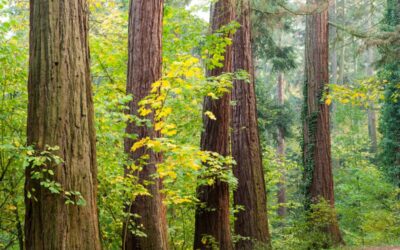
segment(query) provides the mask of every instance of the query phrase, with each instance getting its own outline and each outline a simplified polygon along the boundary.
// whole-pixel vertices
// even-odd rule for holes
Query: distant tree
[[[133,172],[127,167],[125,172],[139,176],[139,182],[147,188],[150,195],[142,195],[137,197],[126,209],[132,214],[124,225],[123,234],[123,249],[141,249],[145,250],[150,249],[168,249],[166,213],[166,209],[162,202],[162,196],[160,192],[162,183],[160,179],[153,178],[156,171],[156,164],[161,161],[161,155],[144,147],[132,151],[131,149],[134,143],[144,138],[148,137],[152,139],[159,137],[159,133],[155,131],[153,127],[136,123],[131,121],[127,125],[126,132],[129,136],[125,138],[125,151],[136,166],[140,166],[142,170]],[[152,83],[160,80],[162,71],[162,56],[161,52],[162,36],[163,0],[132,0],[130,5],[129,18],[129,39],[127,87],[126,90],[127,94],[132,94],[134,100],[129,103],[129,114],[139,116],[139,102],[144,98],[150,94]],[[135,235],[132,231],[133,227],[139,227],[147,235],[143,236]],[[145,117],[153,121],[154,119],[154,114],[152,113]],[[148,156],[148,159],[143,159],[144,154]]]
[[[380,130],[383,136],[381,144],[382,144],[382,148],[381,159],[383,160],[384,170],[396,186],[400,187],[400,103],[400,90],[399,86],[400,78],[400,47],[398,43],[380,46],[380,51],[383,58],[383,66],[379,73],[381,78],[388,81],[388,82],[385,88],[385,101],[382,108],[382,116],[380,126]],[[383,31],[392,32],[399,29],[400,21],[400,0],[387,0],[387,7]]]
[[[304,135],[303,150],[304,174],[305,179],[306,207],[310,210],[311,204],[319,203],[322,199],[327,201],[331,208],[334,209],[334,198],[331,151],[329,107],[321,99],[329,81],[328,58],[328,9],[319,12],[315,12],[306,17],[306,34],[305,57],[305,77],[304,96],[303,131]],[[335,216],[323,231],[334,245],[340,244],[343,242],[336,218]],[[322,2],[322,0],[308,0],[308,4],[317,4]],[[330,245],[330,242],[325,243]]]
[[[265,185],[260,143],[257,121],[256,102],[254,83],[254,66],[251,47],[250,0],[239,0],[237,4],[237,19],[241,27],[235,32],[233,43],[233,65],[234,71],[244,70],[248,72],[250,77],[250,83],[243,80],[235,80],[232,95],[232,100],[235,104],[232,107],[232,155],[236,162],[233,172],[238,180],[238,186],[234,193],[234,201],[235,205],[243,207],[237,214],[235,222],[235,233],[241,236],[249,238],[246,240],[239,240],[236,244],[236,249],[253,249],[256,243],[265,245],[266,247],[270,247],[270,239],[268,226]]]
[[[368,129],[370,141],[370,152],[372,153],[376,153],[378,145],[377,140],[377,118],[375,108],[373,103],[370,103],[367,111],[368,119]],[[373,66],[374,60],[374,52],[372,48],[368,48],[366,52],[367,56],[366,61],[366,74],[369,78],[374,76],[374,70]],[[374,9],[373,3],[371,1],[367,0],[365,5],[369,5],[369,16],[367,22],[368,27],[372,27],[372,23],[371,16],[373,15]]]
[[[229,211],[229,188],[228,183],[223,180],[217,179],[212,185],[202,185],[197,188],[197,196],[200,202],[196,209],[195,224],[194,249],[208,249],[213,243],[217,244],[220,249],[229,250],[233,249],[230,230]],[[215,152],[223,156],[230,156],[230,147],[231,93],[226,93],[219,99],[215,100],[208,96],[204,100],[203,108],[204,112],[209,111],[213,113],[216,119],[212,119],[204,114],[203,118],[204,130],[201,136],[201,150]],[[234,7],[231,0],[220,0],[213,4],[211,12],[211,31],[215,32],[222,27],[230,23],[234,20]],[[217,76],[223,73],[233,72],[232,57],[232,47],[227,45],[225,53],[222,67],[218,67],[208,71],[208,76]]]
[[[62,158],[63,162],[59,164],[50,157],[42,164],[38,166],[36,161],[31,161],[26,171],[25,196],[26,209],[25,220],[25,248],[34,250],[45,249],[101,249],[98,224],[98,217],[96,204],[97,186],[96,145],[92,92],[90,77],[88,38],[88,10],[86,1],[74,0],[30,0],[30,52],[28,90],[29,94],[27,131],[27,144],[33,146],[37,157],[48,155],[49,147],[55,149],[51,152]],[[79,191],[82,196],[80,204],[66,205],[65,196],[74,199],[79,197],[72,197],[72,190],[76,195]],[[86,201],[84,205],[82,198]]]

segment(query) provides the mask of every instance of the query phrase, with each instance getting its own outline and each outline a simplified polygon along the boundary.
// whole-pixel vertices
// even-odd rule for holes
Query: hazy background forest
[[[400,100],[400,50],[400,2],[396,0],[339,0],[306,5],[304,0],[251,0],[251,25],[258,124],[267,199],[269,233],[273,249],[320,249],[324,248],[359,249],[369,246],[400,246]],[[229,184],[230,195],[229,220],[233,226],[236,213],[244,208],[233,205],[233,190],[239,184],[232,171],[224,169],[226,165],[236,168],[234,159],[211,154],[199,149],[204,115],[213,120],[215,114],[202,110],[204,96],[217,99],[232,89],[232,79],[247,79],[249,74],[239,71],[221,78],[206,78],[206,64],[219,68],[226,46],[232,43],[229,35],[239,29],[238,23],[232,23],[219,30],[220,34],[213,36],[210,31],[210,5],[218,1],[182,0],[165,0],[163,14],[162,37],[162,74],[167,80],[152,87],[161,91],[163,98],[156,112],[160,119],[159,126],[162,140],[142,140],[130,146],[136,149],[147,147],[163,154],[163,159],[158,165],[156,176],[162,178],[161,196],[167,209],[168,241],[169,249],[193,249],[195,230],[195,213],[199,201],[195,191],[198,185],[212,185],[220,179]],[[123,168],[130,162],[124,151],[125,126],[130,118],[127,106],[133,97],[126,94],[128,54],[128,30],[129,0],[88,0],[90,66],[95,118],[98,190],[97,200],[100,240],[103,249],[120,249],[124,239],[121,235],[127,218],[126,206],[137,197],[145,195],[149,192],[134,174],[127,179]],[[34,147],[27,143],[29,46],[29,1],[0,0],[0,249],[24,249],[25,199],[35,199],[33,191],[25,188],[25,168],[40,165],[47,161],[62,163],[57,154],[58,148],[46,148],[45,153],[37,154]],[[330,129],[335,201],[334,210],[325,200],[313,205],[314,209],[307,209],[304,193],[303,135],[303,126],[305,67],[306,16],[321,12],[329,10],[329,81],[321,100],[330,110]],[[67,206],[87,206],[88,200],[77,190],[65,188],[51,178],[54,174],[51,169],[39,173],[40,186],[62,196]],[[324,229],[333,218],[337,218],[344,245],[331,244]],[[139,223],[129,226],[130,234],[146,239],[146,230]],[[240,242],[241,237],[231,226],[233,242]],[[159,99],[150,96],[145,103],[154,104]],[[269,245],[259,249],[269,249]],[[144,107],[140,112],[147,113]]]

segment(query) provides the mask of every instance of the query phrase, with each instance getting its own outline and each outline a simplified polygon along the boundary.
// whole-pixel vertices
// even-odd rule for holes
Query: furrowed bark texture
[[[160,193],[161,185],[161,181],[152,177],[156,172],[156,164],[161,161],[161,155],[143,147],[132,152],[131,148],[135,142],[144,138],[148,137],[153,139],[159,137],[159,133],[155,132],[153,128],[129,122],[126,129],[126,134],[133,134],[137,135],[137,139],[125,138],[125,151],[136,165],[140,165],[139,160],[143,155],[148,154],[149,156],[147,163],[140,172],[133,173],[127,168],[125,172],[139,176],[139,182],[143,184],[150,181],[150,184],[146,186],[151,196],[138,196],[127,209],[130,213],[140,215],[138,219],[129,218],[128,222],[124,224],[123,237],[123,249],[155,250],[168,249],[166,210],[162,202],[162,196]],[[129,103],[129,114],[138,116],[139,102],[150,93],[152,83],[160,80],[162,72],[162,30],[163,0],[131,0],[129,16],[129,51],[127,83],[127,94],[132,94],[134,100]],[[135,236],[129,228],[133,225],[143,225],[143,232],[148,236],[144,237]],[[146,117],[153,120],[153,114]]]
[[[237,164],[233,169],[238,182],[238,186],[234,193],[234,203],[244,208],[237,213],[235,224],[235,233],[242,236],[251,238],[248,240],[241,240],[236,243],[236,249],[254,249],[256,243],[265,247],[270,247],[270,242],[268,226],[265,183],[257,121],[256,102],[254,83],[254,74],[253,61],[251,47],[250,4],[249,0],[239,0],[237,6],[239,11],[237,20],[241,26],[236,32],[234,36],[233,49],[233,63],[234,71],[245,70],[250,74],[250,82],[235,79],[232,94],[232,100],[236,103],[232,107],[232,155]]]
[[[306,196],[308,204],[316,203],[323,198],[334,208],[334,199],[333,180],[331,158],[331,148],[329,118],[329,108],[321,99],[326,85],[329,81],[328,66],[328,11],[324,11],[307,16],[306,21],[306,29],[305,74],[306,78],[304,95],[305,99],[304,122],[304,134],[303,157],[305,170]],[[342,240],[338,225],[335,217],[326,229],[326,232],[333,244],[341,244]],[[319,2],[310,0],[309,3],[317,3]]]
[[[206,185],[197,187],[197,196],[200,201],[205,207],[199,205],[196,209],[195,222],[195,230],[194,249],[211,249],[210,241],[202,241],[203,237],[211,237],[221,250],[229,250],[233,249],[230,230],[229,213],[229,188],[227,183],[217,179],[213,185]],[[228,156],[230,153],[230,125],[231,109],[230,102],[231,94],[229,93],[217,100],[208,97],[204,98],[203,111],[211,111],[215,116],[217,120],[212,120],[207,116],[203,116],[204,131],[201,136],[201,149],[218,153],[223,156]],[[232,0],[220,0],[214,4],[211,19],[211,27],[213,32],[225,25],[229,24],[234,18],[234,12]],[[208,72],[208,76],[217,76],[223,73],[233,71],[232,62],[232,49],[230,45],[226,49],[223,67],[214,69]]]
[[[55,152],[65,161],[58,166],[54,166],[54,180],[60,183],[65,190],[80,191],[87,204],[83,206],[66,205],[65,200],[61,194],[51,194],[49,190],[40,186],[40,180],[33,180],[31,176],[32,168],[27,169],[26,174],[25,193],[31,192],[37,200],[30,199],[25,195],[26,212],[25,219],[25,248],[38,250],[55,249],[85,249],[90,250],[101,249],[99,237],[98,218],[96,205],[97,185],[96,175],[97,175],[93,103],[89,68],[88,29],[88,12],[86,0],[30,0],[30,52],[28,88],[29,94],[27,134],[28,145],[34,145],[35,149],[39,151],[46,149],[46,145],[59,147],[59,151]]]

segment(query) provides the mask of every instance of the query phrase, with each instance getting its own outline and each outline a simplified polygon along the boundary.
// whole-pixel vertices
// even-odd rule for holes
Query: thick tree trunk
[[[217,179],[213,185],[205,185],[197,187],[197,197],[202,204],[196,207],[194,249],[211,249],[212,242],[218,245],[219,249],[224,250],[231,250],[233,248],[230,230],[229,213],[229,188],[227,183]],[[201,148],[202,150],[215,152],[223,156],[229,156],[230,152],[230,130],[231,108],[230,104],[231,94],[229,93],[217,100],[208,97],[204,99],[203,111],[210,111],[215,115],[216,120],[211,119],[207,116],[203,116],[204,131],[201,136]],[[211,23],[212,31],[214,32],[223,26],[229,24],[234,18],[234,12],[232,0],[220,0],[214,4],[211,13]],[[232,49],[230,45],[226,50],[222,68],[217,68],[208,72],[208,76],[217,76],[223,73],[229,72],[233,72],[232,63]],[[212,238],[212,240],[204,240]]]
[[[58,146],[59,150],[55,152],[65,161],[58,166],[54,166],[54,178],[65,190],[80,191],[87,204],[82,206],[64,204],[65,200],[61,194],[51,194],[47,188],[40,187],[40,180],[31,179],[32,168],[28,168],[26,172],[25,195],[26,210],[25,221],[25,248],[37,250],[56,249],[85,249],[89,250],[100,249],[100,245],[97,210],[96,205],[97,185],[96,174],[97,176],[93,103],[89,68],[88,29],[88,10],[85,0],[30,0],[30,54],[28,90],[29,94],[27,134],[28,145],[33,145],[37,151],[44,150],[47,146]],[[32,193],[35,199],[28,198],[28,192]]]
[[[141,166],[143,170],[133,173],[139,177],[139,182],[147,188],[151,196],[138,196],[127,209],[131,214],[139,215],[139,219],[130,217],[124,225],[123,234],[123,249],[132,250],[163,250],[168,249],[166,210],[162,202],[162,195],[160,194],[161,184],[161,180],[152,177],[156,172],[156,164],[161,161],[161,155],[143,147],[133,152],[131,150],[132,145],[137,141],[147,137],[155,139],[160,135],[148,126],[129,122],[126,129],[127,134],[138,135],[135,140],[130,137],[125,138],[125,151],[136,165]],[[151,84],[161,79],[162,73],[162,32],[163,0],[131,0],[129,15],[129,51],[127,83],[127,94],[133,95],[133,100],[129,104],[129,114],[138,116],[139,101],[151,93]],[[146,235],[145,237],[134,235],[130,229],[139,225],[143,226],[138,230],[142,230]],[[146,164],[139,163],[141,158],[146,153],[149,157]],[[153,115],[151,114],[145,118],[153,120]],[[131,173],[130,169],[126,168],[126,174]]]
[[[285,169],[281,169],[281,176],[278,184],[278,188],[277,199],[278,207],[277,212],[278,216],[282,218],[286,216],[287,211],[286,204],[286,184],[285,186],[286,178],[286,173]],[[282,160],[285,156],[285,137],[284,128],[281,126],[279,126],[277,132],[277,154]],[[283,108],[284,102],[284,88],[285,82],[283,73],[279,73],[278,78],[277,94],[278,98],[278,105]]]
[[[304,132],[303,158],[305,171],[306,196],[307,204],[316,203],[324,198],[334,209],[334,199],[333,180],[331,160],[331,148],[329,118],[329,107],[321,100],[325,87],[329,80],[328,67],[328,10],[324,11],[307,16],[306,21],[306,40],[305,63],[305,88],[304,95],[305,101],[303,118],[304,122],[303,132]],[[338,225],[336,218],[333,218],[330,224],[325,230],[328,237],[332,240],[333,244],[341,244],[342,240]],[[317,3],[323,0],[309,0],[308,3]]]
[[[232,108],[232,155],[237,164],[234,167],[234,173],[238,181],[238,186],[234,193],[234,201],[235,205],[244,207],[237,214],[235,224],[235,233],[241,236],[251,238],[248,240],[239,240],[236,244],[236,249],[253,249],[256,243],[270,247],[267,213],[265,183],[257,121],[256,102],[254,80],[254,70],[251,46],[250,0],[239,0],[237,5],[238,13],[237,20],[241,26],[236,32],[234,36],[233,47],[233,65],[234,71],[245,70],[250,74],[250,83],[243,81],[235,80],[232,94],[232,98],[235,104]]]

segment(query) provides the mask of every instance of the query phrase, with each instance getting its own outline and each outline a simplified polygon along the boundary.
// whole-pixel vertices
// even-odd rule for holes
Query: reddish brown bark
[[[239,0],[237,8],[240,12],[238,13],[237,20],[241,26],[236,32],[234,36],[233,49],[233,65],[234,71],[244,70],[248,72],[250,76],[250,83],[240,80],[235,80],[232,95],[232,99],[235,104],[232,108],[232,155],[237,164],[233,169],[238,182],[238,186],[234,193],[234,204],[244,208],[236,214],[235,227],[235,234],[249,238],[240,240],[236,244],[236,249],[252,249],[257,245],[263,245],[264,249],[270,246],[267,214],[266,195],[263,166],[262,161],[260,144],[257,121],[256,102],[254,83],[254,74],[253,61],[251,47],[250,4],[249,0]]]
[[[58,249],[101,249],[100,245],[97,210],[96,206],[97,184],[97,175],[93,103],[89,68],[88,29],[88,12],[86,0],[30,0],[30,53],[28,91],[29,97],[28,110],[27,141],[28,145],[33,145],[38,152],[43,151],[48,146],[58,146],[59,150],[55,153],[65,161],[58,166],[52,166],[55,175],[51,177],[60,184],[64,190],[80,191],[87,204],[82,206],[65,204],[65,200],[61,194],[51,194],[49,190],[40,185],[40,180],[31,179],[32,168],[27,169],[26,174],[25,193],[31,192],[36,199],[25,198],[26,209],[25,222],[25,248],[35,250]]]
[[[334,199],[333,180],[331,158],[331,146],[329,120],[329,107],[321,99],[326,85],[329,81],[328,64],[328,10],[323,11],[307,16],[306,21],[306,41],[305,64],[305,74],[306,78],[304,95],[305,99],[304,122],[304,136],[303,155],[305,171],[306,194],[309,204],[317,202],[324,198],[334,209]],[[334,245],[343,243],[336,218],[334,218],[325,230]],[[323,0],[309,0],[308,3],[317,3]]]
[[[213,185],[202,185],[197,188],[197,197],[202,204],[196,208],[194,249],[211,249],[212,242],[202,240],[210,236],[220,249],[227,250],[233,249],[230,230],[229,213],[229,187],[227,183],[217,179]],[[216,120],[211,119],[207,116],[203,116],[204,131],[201,136],[201,149],[218,153],[223,156],[229,156],[230,152],[230,139],[229,132],[231,112],[230,99],[232,94],[228,93],[216,101],[209,97],[204,98],[203,111],[210,111],[215,115]],[[229,24],[234,18],[234,13],[232,0],[220,0],[213,5],[211,20],[211,27],[213,32],[225,25]],[[226,48],[223,68],[214,69],[208,72],[208,76],[218,76],[225,72],[233,72],[232,63],[232,49],[230,46]]]
[[[124,224],[123,237],[123,249],[140,249],[144,250],[159,249],[168,249],[166,210],[162,202],[162,196],[160,193],[161,185],[161,181],[152,177],[157,171],[156,166],[161,160],[161,155],[143,147],[133,152],[131,150],[132,145],[139,140],[148,137],[153,139],[160,136],[154,129],[141,124],[136,124],[133,122],[128,122],[126,130],[127,134],[137,135],[137,139],[125,138],[125,151],[133,162],[143,168],[141,171],[133,173],[139,177],[139,182],[147,188],[151,196],[138,196],[127,209],[130,213],[140,215],[137,219],[129,218],[127,223]],[[129,21],[129,51],[127,85],[127,94],[132,94],[134,100],[129,103],[129,113],[138,117],[138,102],[151,93],[151,84],[161,79],[162,69],[162,32],[163,0],[132,0],[130,4]],[[136,225],[143,225],[141,229],[146,235],[146,237],[140,237],[133,234],[129,228]],[[139,163],[139,159],[147,153],[149,158],[144,166]],[[145,118],[153,120],[153,115],[151,114]],[[130,173],[130,169],[126,169],[126,173]]]

